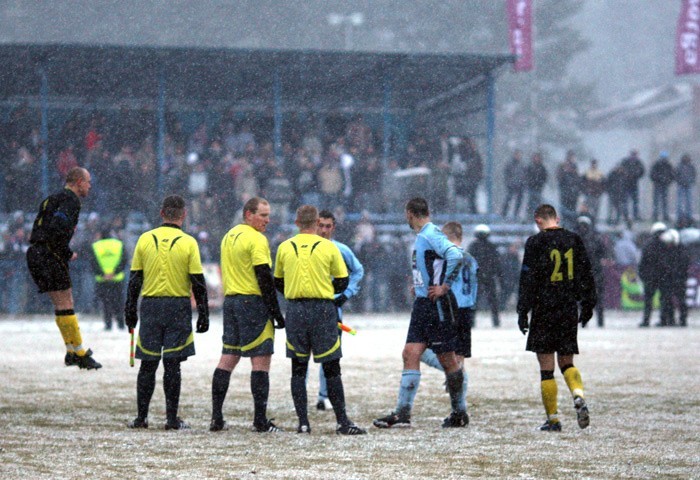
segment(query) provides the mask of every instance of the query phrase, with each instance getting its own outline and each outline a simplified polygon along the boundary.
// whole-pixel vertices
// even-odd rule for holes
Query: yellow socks
[[[583,384],[579,370],[573,365],[562,369],[562,372],[568,387],[574,397],[584,397],[583,390]]]
[[[549,379],[543,379],[541,382],[541,390],[542,400],[548,419],[552,422],[558,422],[558,406],[557,397],[558,391],[557,384],[554,378]]]
[[[77,317],[72,309],[67,310],[58,310],[55,312],[56,316],[56,323],[62,335],[67,351],[73,351],[79,356],[84,356],[87,351],[82,345],[82,339]]]
[[[66,317],[62,315],[58,315],[58,312],[57,312],[55,320],[64,341],[66,348],[68,352],[72,352],[73,350],[72,340],[71,333],[65,320]]]

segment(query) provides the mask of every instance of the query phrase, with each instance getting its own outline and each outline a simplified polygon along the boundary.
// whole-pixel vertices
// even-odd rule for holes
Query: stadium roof
[[[426,54],[280,50],[261,50],[208,48],[65,45],[0,44],[0,60],[4,67],[0,75],[0,101],[39,96],[41,82],[40,71],[46,71],[50,98],[78,98],[92,102],[101,100],[158,98],[159,82],[163,78],[168,100],[187,102],[224,102],[230,105],[271,107],[274,99],[275,77],[279,78],[280,94],[284,109],[307,108],[324,110],[351,106],[358,109],[382,108],[386,99],[385,91],[387,79],[391,89],[391,109],[429,109],[465,92],[483,91],[489,73],[513,59],[509,55]]]

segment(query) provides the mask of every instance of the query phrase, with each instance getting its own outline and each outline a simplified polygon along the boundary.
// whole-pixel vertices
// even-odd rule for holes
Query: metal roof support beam
[[[43,197],[48,196],[49,192],[48,154],[48,117],[49,113],[48,92],[48,76],[43,64],[38,71],[41,80],[40,87],[40,99],[41,121],[41,126],[40,133],[42,145],[41,154],[41,192]]]
[[[390,153],[392,121],[391,109],[393,89],[391,76],[387,75],[384,78],[384,88],[383,111],[383,142],[382,165],[384,171],[386,171],[388,166]]]
[[[276,67],[273,76],[273,97],[274,119],[274,129],[273,133],[274,151],[278,166],[283,161],[282,157],[283,153],[282,144],[282,125],[283,121],[282,108],[282,89],[280,77],[279,68]]]
[[[434,108],[471,89],[479,86],[484,80],[484,75],[479,75],[447,91],[430,98],[421,101],[417,103],[416,110],[419,112],[423,112]],[[490,72],[485,79],[489,81]]]
[[[491,70],[487,74],[487,140],[487,151],[486,155],[487,161],[486,181],[487,197],[487,211],[490,215],[494,212],[493,197],[494,161],[494,147],[495,125],[495,78]]]
[[[159,64],[158,79],[158,96],[157,119],[158,130],[157,147],[157,168],[156,173],[158,198],[162,198],[164,186],[163,177],[163,169],[165,161],[165,145],[166,127],[165,123],[166,95],[166,76],[163,64]]]

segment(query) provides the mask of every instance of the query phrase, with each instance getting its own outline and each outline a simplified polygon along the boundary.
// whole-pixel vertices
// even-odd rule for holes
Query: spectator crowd
[[[41,199],[42,155],[47,155],[51,191],[62,185],[67,172],[74,166],[84,166],[92,173],[93,192],[84,202],[81,226],[73,241],[73,248],[81,254],[73,267],[76,301],[84,310],[94,311],[94,277],[89,265],[90,247],[105,226],[125,242],[129,252],[137,235],[158,218],[158,202],[164,192],[182,194],[188,202],[188,230],[199,239],[204,262],[218,262],[219,239],[237,220],[242,204],[253,196],[264,196],[272,205],[273,221],[268,229],[273,248],[286,237],[282,227],[296,207],[306,203],[334,211],[340,221],[337,237],[353,247],[368,271],[363,293],[348,306],[359,311],[393,311],[406,309],[410,300],[403,285],[410,274],[404,268],[408,262],[394,260],[397,254],[406,253],[406,239],[393,234],[378,234],[366,213],[357,225],[344,230],[342,219],[346,212],[395,213],[402,211],[402,190],[426,194],[434,213],[479,213],[477,193],[484,176],[484,164],[475,140],[442,130],[435,135],[419,130],[412,133],[402,148],[392,143],[388,160],[383,162],[384,137],[380,128],[372,128],[363,116],[334,113],[323,116],[292,114],[284,120],[279,151],[273,145],[273,120],[269,115],[244,116],[231,110],[224,111],[216,122],[189,120],[190,128],[175,113],[166,113],[162,163],[158,161],[157,127],[154,112],[123,107],[115,112],[74,113],[53,129],[47,146],[43,144],[37,113],[25,104],[13,110],[0,126],[0,210],[3,214],[0,247],[0,276],[7,284],[0,299],[0,311],[13,314],[45,308],[27,283],[25,261],[30,223]],[[647,170],[635,149],[605,175],[595,158],[582,172],[572,150],[550,175],[541,152],[533,152],[526,161],[523,151],[515,150],[503,171],[504,199],[500,213],[507,219],[530,222],[530,213],[542,202],[545,185],[556,180],[559,191],[559,209],[565,224],[573,228],[581,214],[591,218],[594,226],[602,221],[629,229],[640,219],[640,182]],[[691,157],[686,154],[673,164],[667,152],[661,152],[647,171],[653,186],[653,220],[670,221],[669,200],[674,184],[676,189],[676,216],[679,227],[692,223],[692,202],[696,173]],[[490,308],[506,308],[514,293],[522,238],[498,245],[503,261],[498,297],[490,293]],[[614,238],[606,237],[605,258],[613,262]],[[401,186],[399,172],[415,172]],[[608,195],[607,217],[601,210],[603,196]]]

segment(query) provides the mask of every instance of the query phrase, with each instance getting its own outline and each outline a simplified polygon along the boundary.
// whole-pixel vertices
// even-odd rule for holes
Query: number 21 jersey
[[[557,227],[546,229],[529,238],[526,243],[520,278],[519,296],[517,309],[518,313],[528,313],[537,306],[539,311],[561,309],[565,309],[580,301],[583,306],[593,307],[596,302],[595,288],[589,259],[581,238],[576,233]]]

